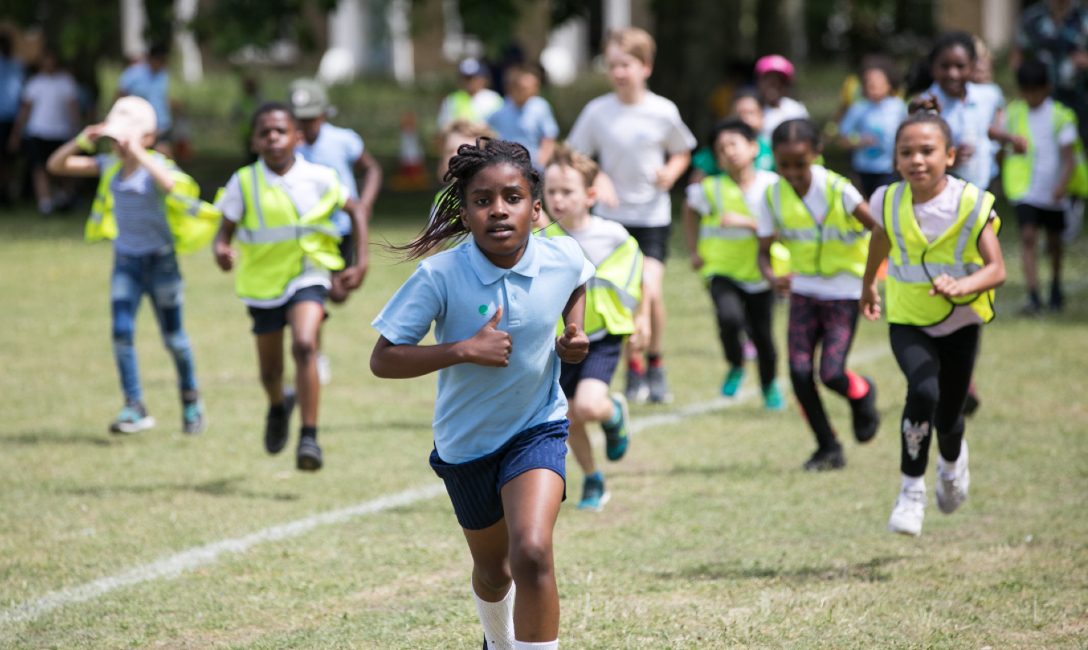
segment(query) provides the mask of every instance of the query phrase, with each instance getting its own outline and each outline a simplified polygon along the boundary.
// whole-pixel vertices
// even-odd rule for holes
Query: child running
[[[134,340],[136,314],[144,292],[150,297],[167,351],[171,352],[177,369],[182,407],[182,432],[199,435],[205,428],[204,407],[199,394],[190,342],[181,322],[184,286],[175,254],[194,252],[209,242],[214,234],[217,213],[199,201],[199,186],[170,160],[150,149],[155,143],[157,124],[155,111],[147,100],[132,96],[117,100],[103,123],[86,127],[76,138],[62,145],[48,160],[48,172],[56,176],[101,177],[85,231],[87,241],[113,240],[115,258],[110,290],[113,325],[113,347],[126,404],[109,428],[112,433],[136,433],[156,425],[144,404]],[[112,138],[112,154],[94,155],[96,141],[103,136]]]
[[[351,282],[361,282],[366,269],[346,268],[339,249],[340,235],[331,218],[342,208],[352,215],[356,251],[366,251],[366,221],[333,169],[309,162],[294,151],[302,136],[290,105],[279,102],[265,102],[253,113],[252,145],[259,158],[257,162],[235,172],[216,204],[224,216],[215,241],[216,261],[224,271],[230,271],[238,260],[235,286],[252,319],[257,346],[261,380],[270,405],[266,419],[265,447],[269,454],[280,453],[288,441],[290,417],[297,400],[301,408],[301,432],[295,460],[298,470],[315,471],[323,466],[322,449],[316,441],[320,387],[317,362],[319,332],[325,313],[324,302],[331,287],[330,272],[342,270],[341,281],[349,291]],[[291,325],[291,348],[296,366],[296,390],[283,385],[283,329]],[[230,245],[237,233],[240,255]],[[355,262],[365,264],[365,256]]]
[[[1083,151],[1077,130],[1077,118],[1071,109],[1049,98],[1051,90],[1046,63],[1031,59],[1023,62],[1016,75],[1022,99],[1010,102],[1006,116],[1006,132],[1011,136],[1012,144],[1006,154],[1002,176],[1005,194],[1014,207],[1020,228],[1025,281],[1029,297],[1020,312],[1037,316],[1042,310],[1036,260],[1038,227],[1046,228],[1047,247],[1052,263],[1052,280],[1049,302],[1050,311],[1061,311],[1064,300],[1061,288],[1062,234],[1065,228],[1065,207],[1067,190],[1072,189],[1077,193],[1084,193],[1087,178],[1083,167]],[[1072,186],[1075,171],[1081,172]],[[1075,150],[1081,146],[1079,161]]]
[[[663,359],[663,348],[666,319],[663,285],[672,214],[669,190],[687,170],[696,142],[674,103],[646,89],[652,70],[656,46],[652,37],[642,29],[632,27],[610,31],[604,47],[604,56],[613,92],[590,101],[578,117],[568,137],[568,144],[587,156],[598,156],[603,173],[598,176],[598,215],[622,224],[637,241],[645,257],[644,299],[650,304],[651,336],[646,349],[647,365],[642,364],[641,351],[628,344],[627,400],[660,403],[671,401]]]
[[[774,236],[760,236],[760,268],[779,294],[790,293],[788,352],[792,385],[803,412],[816,437],[818,448],[803,467],[811,472],[845,467],[843,450],[823,408],[814,377],[815,346],[822,340],[819,375],[825,386],[848,399],[852,410],[854,436],[859,443],[869,442],[878,432],[880,418],[876,406],[876,387],[871,379],[859,376],[846,369],[846,360],[857,325],[858,309],[870,231],[874,225],[868,205],[847,179],[813,162],[821,153],[819,128],[809,118],[784,121],[771,136],[777,169],[782,178],[768,189],[763,205],[760,232],[775,232],[790,254],[791,273],[777,277],[771,265],[770,249]]]
[[[950,515],[967,499],[970,476],[963,410],[978,350],[981,325],[993,318],[994,289],[1005,281],[1005,269],[997,237],[1000,221],[992,210],[995,197],[976,186],[945,174],[956,159],[950,127],[939,116],[929,112],[916,112],[899,127],[896,139],[896,165],[907,181],[876,190],[872,204],[882,206],[881,221],[874,227],[859,306],[866,319],[876,321],[882,313],[875,274],[883,261],[888,260],[886,288],[891,347],[908,385],[901,427],[901,490],[887,525],[891,532],[920,535],[927,497],[924,480],[932,432],[937,434],[939,451],[936,497],[939,510]]]
[[[597,196],[593,184],[599,168],[592,160],[561,144],[556,147],[545,172],[544,197],[548,213],[556,221],[543,230],[546,237],[570,236],[578,243],[586,257],[597,269],[587,288],[584,327],[591,343],[585,360],[579,364],[562,363],[560,384],[568,400],[569,444],[584,474],[583,494],[578,508],[600,511],[610,498],[603,475],[596,467],[586,428],[587,423],[600,422],[605,434],[607,458],[612,461],[620,460],[627,449],[627,400],[621,393],[609,394],[609,388],[627,335],[643,340],[648,336],[649,315],[641,298],[643,258],[636,241],[620,224],[589,214]]]
[[[527,150],[519,144],[482,138],[474,145],[461,146],[444,179],[453,182],[421,235],[402,249],[416,259],[446,239],[467,231],[471,236],[464,244],[425,259],[372,323],[381,335],[371,357],[371,370],[381,378],[409,378],[439,372],[431,466],[444,481],[473,558],[472,588],[488,649],[553,650],[558,649],[559,601],[552,551],[552,532],[565,491],[567,402],[559,386],[560,362],[578,363],[586,356],[590,342],[584,331],[586,282],[594,276],[594,268],[573,239],[534,237],[532,225],[540,219],[542,182]],[[418,345],[434,324],[435,345]],[[565,322],[563,334],[556,338],[556,322]]]
[[[878,59],[861,70],[861,80],[863,96],[849,107],[839,125],[839,143],[842,148],[852,152],[851,167],[859,176],[862,195],[867,200],[878,187],[900,180],[894,169],[894,136],[900,122],[906,117],[907,109],[903,99],[894,95],[899,83],[899,75],[890,65]]]
[[[747,321],[758,356],[760,378],[766,409],[785,410],[785,402],[775,380],[777,360],[772,331],[774,297],[770,284],[762,275],[759,265],[759,236],[774,236],[773,228],[759,233],[759,207],[764,202],[768,188],[779,180],[776,174],[754,168],[759,146],[755,130],[739,118],[728,118],[716,124],[710,140],[717,158],[717,165],[726,172],[704,178],[700,183],[688,185],[684,211],[685,235],[692,267],[701,273],[708,286],[716,310],[720,336],[729,370],[721,389],[723,395],[733,397],[739,392],[746,375],[742,335]]]

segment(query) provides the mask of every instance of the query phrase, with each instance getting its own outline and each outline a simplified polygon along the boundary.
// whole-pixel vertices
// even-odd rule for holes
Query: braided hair
[[[949,125],[940,115],[941,108],[939,100],[932,96],[917,97],[911,102],[908,108],[909,116],[902,121],[897,129],[895,136],[896,144],[905,128],[915,124],[933,124],[940,130],[944,139],[946,151],[954,146],[953,137]]]
[[[466,188],[473,178],[483,169],[497,165],[510,164],[519,170],[528,182],[532,201],[541,200],[543,189],[543,179],[538,170],[533,166],[531,156],[523,145],[513,142],[482,137],[477,137],[475,145],[464,144],[459,147],[455,156],[451,158],[443,181],[451,184],[442,192],[431,212],[428,223],[423,232],[405,246],[390,246],[392,250],[403,252],[408,260],[419,258],[444,241],[455,238],[469,231],[462,221],[461,212],[466,202]]]

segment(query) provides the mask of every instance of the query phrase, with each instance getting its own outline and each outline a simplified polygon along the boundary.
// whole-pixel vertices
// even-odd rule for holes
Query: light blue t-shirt
[[[147,169],[141,166],[126,178],[122,178],[123,172],[116,175],[110,182],[110,189],[114,202],[113,209],[119,235],[113,241],[114,250],[119,254],[134,256],[146,255],[174,245],[174,239],[165,215],[165,196]],[[100,175],[119,160],[115,154],[101,154],[96,156]]]
[[[934,95],[941,104],[941,116],[949,125],[956,147],[968,142],[975,150],[967,163],[950,169],[949,173],[984,189],[990,184],[994,163],[993,148],[987,132],[994,121],[998,111],[1002,109],[1005,103],[1002,91],[996,84],[978,84],[967,82],[965,100],[949,98],[935,81],[926,92]]]
[[[567,402],[559,386],[560,361],[555,351],[556,326],[572,293],[596,273],[575,240],[566,236],[549,239],[532,236],[520,262],[508,271],[490,263],[471,238],[461,245],[424,260],[372,323],[382,336],[395,345],[417,345],[434,325],[434,335],[438,345],[472,338],[493,317],[500,304],[504,310],[497,329],[510,333],[513,348],[506,368],[492,368],[464,362],[439,371],[433,428],[436,450],[443,461],[453,464],[467,462],[495,451],[516,434],[534,426],[567,417]]]
[[[24,68],[19,62],[11,58],[0,55],[0,122],[12,122],[16,119],[20,106],[22,88],[25,76]]]
[[[488,121],[503,140],[516,142],[526,147],[535,163],[542,138],[557,138],[559,129],[549,103],[541,97],[535,96],[528,99],[520,109],[511,98],[507,98],[503,106],[489,117]]]
[[[855,135],[861,138],[874,138],[876,142],[866,147],[855,149],[852,153],[852,168],[859,173],[891,173],[894,169],[895,134],[901,121],[907,116],[907,106],[901,98],[890,96],[875,104],[869,100],[862,98],[851,106],[840,123],[840,133],[847,136]]]
[[[118,88],[123,94],[141,97],[147,100],[155,110],[157,119],[157,129],[161,132],[169,130],[172,125],[172,117],[168,100],[169,80],[169,70],[164,66],[158,73],[153,72],[149,64],[145,62],[139,62],[131,65],[122,72],[118,82]]]
[[[325,123],[321,127],[317,138],[312,145],[303,140],[302,144],[296,147],[296,152],[309,162],[330,167],[335,171],[341,184],[345,186],[351,199],[358,199],[358,190],[354,170],[354,166],[363,153],[365,143],[354,130],[338,127]],[[332,221],[342,236],[346,236],[352,232],[351,217],[342,209],[332,216]]]

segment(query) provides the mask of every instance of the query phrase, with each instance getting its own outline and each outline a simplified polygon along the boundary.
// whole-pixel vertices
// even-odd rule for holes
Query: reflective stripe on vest
[[[735,213],[751,217],[751,212],[744,200],[743,192],[731,178],[723,173],[703,179],[700,184],[710,207],[709,212],[701,217],[697,250],[704,263],[700,271],[704,279],[716,276],[727,277],[746,285],[755,285],[764,279],[758,267],[759,244],[757,234],[752,228],[721,225],[722,217],[728,213]]]
[[[882,220],[892,246],[889,255],[886,287],[889,323],[929,326],[941,322],[953,312],[955,306],[969,305],[985,323],[993,318],[993,290],[952,300],[939,295],[930,295],[933,280],[943,274],[960,280],[981,269],[984,263],[976,244],[988,220],[982,217],[983,211],[988,216],[994,201],[993,196],[970,184],[965,185],[959,204],[957,221],[931,243],[922,232],[914,216],[908,183],[900,182],[889,187],[882,210]],[[1000,226],[1000,221],[995,219],[995,233]],[[927,261],[927,257],[937,257],[936,261]]]
[[[802,200],[783,178],[767,189],[767,197],[781,242],[789,252],[792,271],[805,275],[830,277],[845,272],[859,277],[863,276],[870,234],[851,216],[846,214],[842,202],[843,190],[848,180],[829,170],[826,191],[828,211],[820,225]]]

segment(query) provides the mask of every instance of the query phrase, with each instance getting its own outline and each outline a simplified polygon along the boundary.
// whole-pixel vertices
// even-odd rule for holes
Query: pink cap
[[[775,54],[762,57],[756,62],[754,71],[757,78],[768,72],[778,72],[784,75],[788,82],[792,82],[795,71],[793,64],[783,56]]]

